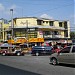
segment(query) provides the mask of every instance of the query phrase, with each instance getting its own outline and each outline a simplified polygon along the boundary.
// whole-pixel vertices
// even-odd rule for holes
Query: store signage
[[[29,42],[44,42],[44,38],[31,38],[30,37]]]

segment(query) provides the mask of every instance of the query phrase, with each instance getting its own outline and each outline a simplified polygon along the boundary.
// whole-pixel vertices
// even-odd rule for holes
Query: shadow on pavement
[[[59,64],[59,66],[69,67],[74,68],[75,68],[75,65],[67,64]]]
[[[15,68],[1,64],[0,65],[0,75],[42,75],[40,74],[39,74],[27,71]]]
[[[59,66],[68,67],[75,68],[75,65],[67,64],[59,64],[57,65],[52,65],[54,66]],[[51,65],[53,64],[49,63]]]

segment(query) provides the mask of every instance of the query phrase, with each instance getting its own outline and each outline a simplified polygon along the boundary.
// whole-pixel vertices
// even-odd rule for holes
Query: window
[[[42,20],[37,20],[37,25],[42,25]]]
[[[67,26],[67,22],[64,22],[64,28],[67,29],[68,27]]]
[[[75,45],[72,50],[73,53],[75,53]]]
[[[60,53],[69,53],[71,48],[72,47],[67,47],[63,49],[62,49]]]
[[[68,31],[66,29],[64,32],[64,37],[68,37]]]
[[[54,31],[54,35],[58,35],[60,33],[58,31]]]
[[[50,31],[46,31],[45,30],[44,35],[50,35],[51,34]]]
[[[53,21],[50,21],[49,24],[51,26],[53,26]]]
[[[45,22],[48,23],[48,21]]]
[[[62,22],[59,22],[59,27],[62,27]]]
[[[42,22],[45,23],[45,21]]]

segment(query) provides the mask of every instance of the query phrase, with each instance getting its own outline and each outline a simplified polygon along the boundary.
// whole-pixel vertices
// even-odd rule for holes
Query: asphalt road
[[[50,64],[49,63],[49,56],[35,56],[28,55],[24,56],[0,56],[0,75],[75,75],[75,66],[69,65],[65,65],[61,64],[56,66],[54,66]]]

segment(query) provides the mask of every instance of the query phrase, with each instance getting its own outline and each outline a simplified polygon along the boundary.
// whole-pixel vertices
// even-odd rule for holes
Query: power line
[[[61,8],[62,8],[73,5],[73,3],[70,4],[64,5],[63,5],[59,7],[56,7],[51,9],[43,10],[46,11],[50,11],[55,10]],[[41,12],[35,12],[37,13],[33,13],[36,14]],[[34,14],[29,14],[32,15]]]

